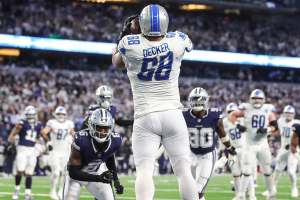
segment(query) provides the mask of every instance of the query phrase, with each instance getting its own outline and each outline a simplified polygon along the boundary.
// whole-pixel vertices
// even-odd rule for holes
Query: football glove
[[[256,134],[260,135],[268,133],[267,132],[267,128],[258,128]]]
[[[231,146],[231,148],[227,148],[227,150],[229,154],[234,156],[238,154],[237,153],[235,150],[235,147]]]
[[[236,127],[240,130],[239,131],[242,133],[246,131],[246,127],[239,124],[238,123]]]
[[[229,154],[228,159],[228,164],[231,166],[233,166],[236,161],[236,156],[234,155]]]
[[[109,183],[112,183],[113,177],[113,173],[110,171],[106,171],[104,172],[100,175],[99,176],[99,182],[111,184]]]
[[[130,29],[131,25],[131,21],[134,19],[140,17],[138,16],[140,15],[136,14],[134,15],[133,15],[126,19],[125,23],[124,24],[123,30],[120,33],[117,43],[117,45],[119,44],[120,40],[122,40],[123,37],[127,35],[130,35],[131,33]]]
[[[53,150],[53,147],[51,141],[48,141],[46,144],[48,150],[51,151]]]
[[[114,180],[114,186],[116,189],[116,193],[119,194],[123,194],[124,186],[123,188],[123,184],[122,186],[119,180]]]
[[[289,150],[290,146],[290,144],[287,144],[285,147],[286,150]]]

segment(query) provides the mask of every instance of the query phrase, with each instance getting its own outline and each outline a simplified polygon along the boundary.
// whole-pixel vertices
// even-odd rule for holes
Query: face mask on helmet
[[[263,99],[261,98],[253,98],[252,97],[251,102],[255,109],[256,108],[260,108],[261,107],[263,103]]]
[[[26,114],[25,117],[26,115],[26,120],[31,123],[35,122],[36,118],[36,114]]]
[[[292,120],[294,117],[294,113],[286,112],[285,111],[284,116],[287,120]]]
[[[98,143],[102,143],[108,140],[109,140],[111,132],[111,128],[110,127],[97,125],[93,124],[95,125],[91,125],[90,130],[91,131],[93,132],[93,137]]]
[[[111,101],[111,96],[107,96],[109,95],[105,96],[101,96],[99,97],[100,101],[99,102],[100,106],[106,109],[108,109],[110,107]]]
[[[192,109],[196,111],[201,111],[205,109],[207,109],[207,101],[208,101],[207,97],[201,96],[197,96],[199,97],[194,97],[190,99],[190,104]]]
[[[66,115],[62,113],[57,113],[56,115],[56,119],[60,122],[61,122],[65,121]]]

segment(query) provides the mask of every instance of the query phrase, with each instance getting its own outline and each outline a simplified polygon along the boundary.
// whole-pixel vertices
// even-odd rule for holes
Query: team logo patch
[[[268,113],[268,110],[266,108],[265,112]]]
[[[101,153],[98,153],[97,157],[101,157]]]
[[[197,119],[197,122],[200,123],[201,121],[201,119]]]

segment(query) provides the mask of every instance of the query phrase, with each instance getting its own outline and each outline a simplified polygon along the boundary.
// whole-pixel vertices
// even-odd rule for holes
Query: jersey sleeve
[[[238,109],[241,110],[245,110],[246,105],[243,103],[240,105],[239,105]]]
[[[48,120],[46,124],[46,126],[48,126],[52,128],[53,122],[53,120]]]
[[[73,143],[72,144],[76,150],[77,149],[79,151],[81,151],[80,144],[80,136],[79,132],[76,132],[74,135],[73,139]]]
[[[24,120],[20,120],[16,123],[19,125],[23,125],[24,124]]]
[[[115,143],[114,148],[115,146],[114,151],[117,151],[121,146],[122,142],[122,138],[117,132],[113,132],[112,134],[112,138],[114,141],[114,145]]]
[[[124,62],[125,62],[124,58],[129,57],[133,57],[137,56],[135,49],[139,46],[141,42],[140,43],[141,35],[139,34],[137,35],[130,35],[124,36],[120,42],[119,42],[118,46],[118,50],[121,55],[122,55]]]
[[[188,36],[188,35],[179,31],[174,32],[177,34],[178,34],[179,37],[183,40],[184,46],[186,51],[188,52],[192,51],[193,47],[193,43],[192,42]]]
[[[73,121],[69,121],[70,125],[70,129],[74,129],[75,127],[75,125]]]
[[[276,112],[276,110],[274,106],[275,105],[270,104],[270,111],[272,112]]]
[[[300,139],[300,123],[297,123],[293,124],[292,128],[293,132],[295,132],[298,136]]]

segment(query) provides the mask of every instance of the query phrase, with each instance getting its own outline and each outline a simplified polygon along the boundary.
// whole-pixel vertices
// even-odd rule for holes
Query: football
[[[131,21],[131,25],[130,30],[132,34],[140,34],[141,32],[141,28],[140,27],[138,18],[136,18]]]

